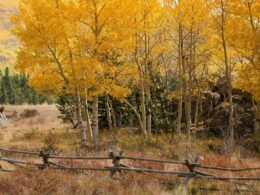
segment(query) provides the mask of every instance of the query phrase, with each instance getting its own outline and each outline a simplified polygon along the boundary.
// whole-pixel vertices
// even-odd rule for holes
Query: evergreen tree
[[[0,102],[1,104],[5,104],[7,100],[5,87],[4,82],[3,72],[1,70],[0,72],[0,78],[1,76],[0,83],[1,81],[0,85],[1,83],[0,88]]]
[[[9,73],[10,73],[8,66],[5,70],[5,73],[3,77],[3,81],[5,88],[7,96],[8,101],[6,102],[10,104],[15,104],[14,90],[13,90],[10,77]]]
[[[28,103],[29,104],[41,104],[45,102],[49,103],[53,103],[53,100],[45,95],[43,95],[35,90],[34,88],[30,87],[28,83],[29,75],[23,74],[10,74],[10,72],[9,68],[6,68],[4,72],[0,71],[0,104],[12,104],[12,105]]]

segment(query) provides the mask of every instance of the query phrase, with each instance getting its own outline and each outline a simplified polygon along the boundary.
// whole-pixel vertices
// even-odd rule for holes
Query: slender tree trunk
[[[109,130],[113,130],[113,126],[111,112],[111,108],[110,107],[108,98],[109,98],[107,94],[105,97],[105,103],[106,107],[105,105],[106,109],[107,121],[108,122]]]
[[[194,117],[194,130],[196,131],[197,130],[198,122],[199,107],[199,99],[201,98],[197,97],[196,100],[195,106]]]
[[[254,135],[257,136],[259,135],[260,127],[260,103],[258,100],[256,103],[255,117],[254,126]],[[255,18],[253,17],[252,12],[252,2],[248,1],[247,5],[248,9],[248,10],[250,21],[251,28],[254,36],[258,36],[256,34],[256,27],[254,21]],[[254,50],[252,51],[251,64],[257,67],[257,63],[254,62],[259,62],[260,60],[259,46],[256,44],[256,46]],[[254,100],[253,101],[254,103]]]
[[[229,105],[230,109],[229,107],[230,110],[229,121],[230,139],[230,146],[232,150],[234,146],[234,135],[235,137],[234,132],[233,118],[234,112],[233,107],[232,92],[231,85],[231,81],[229,81],[228,93]]]
[[[234,144],[234,135],[233,116],[234,112],[233,110],[232,91],[231,76],[231,72],[230,68],[228,64],[228,58],[226,42],[225,35],[225,9],[223,0],[221,0],[221,6],[222,10],[221,15],[221,32],[222,44],[224,53],[225,71],[226,80],[228,92],[229,110],[230,110],[229,117],[229,131],[230,135],[229,136],[229,145],[231,150],[233,150]]]
[[[180,95],[178,101],[178,112],[177,121],[176,132],[177,134],[181,133],[181,129],[182,117],[182,92],[180,92]],[[182,91],[181,88],[180,91]]]
[[[141,88],[141,117],[143,125],[142,124],[143,128],[142,132],[143,132],[146,137],[147,135],[147,133],[146,128],[147,130],[146,123],[147,118],[146,116],[146,112],[145,97],[144,82],[143,75],[141,71],[143,70],[140,70],[140,76],[141,84],[140,82]]]
[[[91,140],[93,140],[93,135],[91,125],[90,119],[88,105],[88,101],[86,97],[85,101],[85,105],[86,119],[87,130],[89,131],[91,136]],[[87,95],[87,88],[85,92]]]
[[[183,95],[183,87],[182,70],[182,64],[183,60],[182,58],[183,52],[183,48],[182,31],[182,27],[180,21],[179,23],[179,34],[178,53],[178,80],[179,78],[178,85],[179,90],[178,99],[178,112],[176,128],[176,132],[177,134],[181,133],[182,113],[182,109]]]
[[[188,75],[188,81],[186,84],[186,95],[187,93],[186,100],[185,108],[186,118],[186,130],[188,137],[189,141],[190,140],[191,132],[191,108],[192,84],[192,66],[194,66],[194,46],[193,34],[193,30],[191,27],[190,34],[190,54],[189,63],[186,63],[187,67]]]
[[[99,128],[98,119],[98,100],[99,100],[98,96],[95,96],[94,98],[93,96],[92,112],[92,129],[93,137],[92,141],[94,145],[95,146],[99,145],[98,144]]]
[[[78,127],[80,130],[81,142],[82,146],[86,146],[87,144],[86,134],[85,130],[85,126],[83,122],[82,115],[81,105],[80,101],[81,103],[78,87],[76,90],[75,100],[76,98],[76,111],[77,109],[76,114],[78,123]]]
[[[134,112],[138,120],[139,126],[142,132],[142,133],[146,135],[146,131],[144,129],[142,119],[140,115],[132,104],[130,104],[126,99],[125,102]]]
[[[189,88],[188,84],[187,71],[187,58],[186,60],[184,55],[183,57],[182,68],[184,76],[183,79],[183,91],[184,105],[184,109],[185,113],[184,111],[185,123],[185,133],[188,134],[188,131],[190,127],[189,124],[190,119],[189,118],[189,99],[188,95],[189,97],[188,86]]]
[[[145,80],[144,84],[145,83],[146,100],[147,112],[146,126],[147,134],[147,139],[148,143],[151,143],[152,139],[152,132],[151,127],[152,129],[152,123],[151,104],[151,97],[150,86],[148,83],[148,79],[150,78],[149,69],[152,67],[148,67],[149,53],[149,36],[148,36],[146,31],[147,27],[147,20],[145,16],[144,23],[145,32],[144,35],[144,53],[145,51],[144,58],[144,64],[145,74],[144,76]]]
[[[187,98],[186,99],[185,104],[185,108],[186,124],[186,130],[188,138],[189,139],[190,139],[191,131],[191,97],[189,93]]]
[[[75,97],[75,101],[73,107],[73,119],[72,117],[73,128],[77,128],[78,127],[78,123],[77,110],[77,106],[76,95]]]
[[[152,120],[151,105],[151,98],[150,89],[147,93],[147,106],[148,110],[147,123],[147,135],[148,143],[151,143],[152,139]]]
[[[68,39],[66,39],[68,45],[69,53],[70,64],[74,79],[76,80],[75,94],[76,102],[76,114],[78,122],[78,128],[80,129],[80,133],[82,146],[87,146],[86,131],[85,125],[84,125],[82,117],[81,101],[80,94],[80,90],[76,74],[74,69],[73,62],[73,55],[70,47],[70,43]],[[65,76],[61,65],[57,59],[56,56],[55,52],[52,51],[49,46],[49,48],[51,52],[55,58],[60,68],[62,77],[63,77],[65,82],[67,88],[69,82]]]
[[[259,135],[260,121],[260,103],[258,100],[256,107],[256,110],[255,114],[256,112],[255,116],[254,129],[254,135],[257,136]]]
[[[109,96],[108,97],[108,102],[111,110],[111,114],[112,118],[113,128],[116,129],[117,127],[117,121],[115,113],[112,102]]]

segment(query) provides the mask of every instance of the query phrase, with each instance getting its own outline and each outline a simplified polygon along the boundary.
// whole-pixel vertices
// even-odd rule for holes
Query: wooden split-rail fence
[[[124,157],[123,152],[120,148],[112,147],[107,150],[107,156],[94,156],[90,157],[80,156],[65,156],[53,155],[53,151],[43,152],[44,151],[37,152],[18,150],[14,149],[0,148],[0,160],[20,167],[24,165],[33,166],[37,167],[39,169],[44,169],[67,170],[84,173],[87,171],[105,171],[110,172],[110,176],[113,177],[117,172],[121,173],[124,171],[128,171],[142,173],[150,173],[167,174],[176,175],[180,177],[185,177],[187,181],[191,178],[203,178],[219,180],[241,180],[256,181],[260,181],[260,175],[257,177],[231,177],[216,175],[201,171],[201,169],[208,170],[216,170],[222,172],[244,172],[255,171],[260,172],[260,166],[256,167],[234,168],[221,167],[205,165],[199,163],[198,158],[191,162],[189,160],[181,161],[165,160],[135,157],[125,156]],[[189,171],[166,170],[152,169],[141,168],[133,167],[122,163],[119,161],[124,159],[135,161],[139,161],[157,163],[169,164],[173,164],[187,167]],[[58,163],[53,161],[54,159],[59,160],[72,160],[97,161],[112,160],[112,166],[96,167],[73,167],[63,164]],[[27,161],[24,161],[13,159],[6,157],[7,153],[14,154],[20,154],[22,155],[38,157],[42,159],[42,163],[35,163]],[[0,172],[12,172],[16,170],[5,169],[0,166]],[[196,169],[199,168],[200,170]]]

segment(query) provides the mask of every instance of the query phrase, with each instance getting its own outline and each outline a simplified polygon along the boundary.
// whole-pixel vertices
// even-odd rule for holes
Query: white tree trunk
[[[142,132],[146,137],[147,135],[147,129],[146,131],[147,127],[146,125],[147,123],[146,110],[145,97],[144,84],[143,82],[139,85],[141,85],[141,119],[143,124],[142,125],[143,127]]]
[[[82,100],[80,100],[80,96],[77,88],[76,90],[76,114],[78,123],[78,127],[80,131],[81,141],[82,146],[86,146],[87,144],[85,126],[82,119],[82,113],[80,101]]]
[[[199,109],[200,97],[198,97],[197,96],[195,105],[194,118],[194,130],[196,131],[197,130],[198,122]]]
[[[182,70],[182,65],[183,61],[182,57],[183,53],[183,47],[182,26],[180,22],[179,23],[179,27],[178,32],[179,30],[178,51],[178,88],[179,92],[178,97],[178,112],[176,128],[176,133],[179,134],[181,133],[182,114],[182,110],[183,94],[183,87]]]
[[[231,74],[231,70],[228,63],[228,56],[226,43],[225,34],[225,22],[226,24],[225,13],[226,13],[225,6],[223,0],[221,0],[221,34],[223,50],[224,54],[225,70],[226,81],[228,94],[229,108],[230,113],[229,114],[229,134],[230,132],[229,139],[229,147],[232,152],[234,145],[234,132],[233,117],[234,113],[233,106],[232,93]]]
[[[116,129],[117,127],[117,121],[115,113],[111,99],[110,99],[108,95],[108,101],[111,111],[112,120],[113,128]]]
[[[92,112],[92,131],[93,137],[92,141],[94,145],[95,146],[99,145],[98,144],[99,128],[98,119],[98,100],[99,100],[98,96],[95,96],[94,98],[93,96]]]
[[[105,104],[106,110],[107,120],[109,128],[109,130],[113,130],[113,126],[111,112],[111,108],[110,107],[108,98],[109,98],[107,94],[105,97]]]
[[[138,120],[139,126],[143,134],[144,133],[145,135],[145,130],[144,129],[142,120],[140,115],[133,105],[131,104],[126,100],[125,99],[125,103],[129,106],[130,106],[130,107],[134,112]]]
[[[89,131],[91,136],[91,141],[93,138],[93,137],[91,125],[89,113],[88,106],[88,101],[89,100],[85,99],[85,105],[86,119],[87,130]]]

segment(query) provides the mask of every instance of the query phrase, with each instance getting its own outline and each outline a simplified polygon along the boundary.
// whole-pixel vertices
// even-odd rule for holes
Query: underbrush
[[[171,194],[175,195],[190,194],[211,194],[215,191],[215,194],[235,194],[239,192],[241,194],[255,194],[258,187],[257,183],[249,182],[245,184],[241,182],[223,182],[223,181],[191,179],[187,180],[184,178],[179,178],[175,176],[154,174],[142,174],[127,172],[123,172],[117,175],[112,179],[107,172],[92,172],[90,171],[85,174],[76,173],[65,171],[59,171],[47,169],[43,170],[37,170],[33,168],[25,168],[23,169],[18,169],[15,173],[3,174],[0,175],[0,194],[7,194],[14,195],[19,194],[23,195],[28,194],[36,195],[41,194],[58,194],[62,195],[77,194],[92,195],[96,194],[105,195],[128,195],[137,194],[143,195],[155,195],[162,194],[166,195]]]
[[[99,194],[110,195],[118,194],[122,195],[139,194],[158,194],[164,190],[159,179],[154,178],[154,179],[149,178],[149,176],[137,176],[130,173],[125,175],[122,179],[112,179],[106,174],[91,173],[88,175],[77,175],[67,172],[58,172],[50,170],[39,171],[32,169],[27,169],[25,170],[19,170],[14,174],[4,175],[6,176],[0,175],[0,194],[5,194],[7,193],[11,195],[22,194],[60,194],[64,195],[68,194]]]
[[[100,145],[96,148],[93,147],[89,141],[88,147],[82,149],[85,151],[94,152],[106,151],[106,149],[112,146],[116,146],[122,149],[126,153],[134,153],[137,155],[145,155],[157,157],[169,158],[177,160],[184,160],[186,159],[193,160],[197,157],[203,158],[209,155],[227,156],[238,159],[243,159],[254,156],[259,157],[259,154],[252,152],[251,148],[258,147],[255,139],[254,141],[248,140],[236,146],[236,147],[232,153],[225,152],[225,141],[221,139],[217,138],[201,139],[193,135],[189,143],[185,135],[179,135],[172,138],[166,134],[154,135],[151,143],[148,143],[146,139],[138,134],[131,134],[128,129],[120,129],[113,133],[106,131],[100,135]],[[37,128],[33,128],[29,129],[25,129],[15,132],[12,139],[5,145],[16,147],[26,147],[34,149],[53,150],[62,150],[66,151],[75,149],[76,150],[81,148],[80,139],[80,134],[78,130],[73,130],[68,128],[58,129],[44,130]],[[90,135],[87,131],[87,139],[90,140]],[[0,141],[1,139],[1,133],[0,135]]]
[[[34,117],[40,114],[39,113],[36,109],[25,109],[20,115],[21,118],[29,118]]]
[[[11,195],[22,194],[63,194],[63,190],[65,194],[75,194],[79,192],[79,185],[72,177],[69,173],[65,173],[59,174],[50,170],[38,171],[31,168],[30,169],[22,169],[18,170],[14,173],[7,175],[1,175],[0,180],[0,194],[5,194],[7,193]],[[63,187],[66,186],[66,188]]]
[[[152,142],[148,143],[141,135],[132,133],[129,129],[116,130],[112,133],[107,131],[102,132],[99,147],[94,149],[91,145],[83,149],[80,145],[79,133],[77,130],[65,129],[53,129],[48,131],[37,128],[25,129],[15,133],[11,142],[6,144],[6,147],[36,151],[45,150],[53,150],[55,154],[67,156],[102,156],[107,155],[106,150],[111,146],[116,146],[122,149],[126,156],[154,158],[152,159],[178,160],[182,161],[188,159],[191,163],[197,156],[200,163],[214,166],[231,167],[256,167],[259,162],[259,158],[249,159],[244,160],[240,157],[246,152],[241,145],[237,146],[234,153],[228,155],[221,152],[225,141],[215,138],[201,139],[195,136],[191,138],[191,142],[187,142],[187,139],[185,135],[174,136],[172,139],[170,135],[164,134],[154,135]],[[185,194],[210,194],[214,192],[224,194],[234,194],[240,184],[236,182],[227,182],[212,180],[208,180],[190,179],[187,183],[185,178],[178,178],[174,175],[144,174],[124,172],[118,174],[112,179],[109,172],[86,172],[86,174],[57,170],[39,170],[24,168],[11,173],[0,174],[0,194],[103,194]],[[177,165],[157,164],[157,163],[122,160],[122,163],[135,167],[151,169],[189,171],[185,166]],[[61,160],[56,162],[74,167],[101,167],[110,165],[101,161],[96,162],[70,161],[65,162]],[[245,189],[250,189],[257,190],[258,186],[252,182],[247,182],[250,187],[246,186]],[[217,175],[221,175],[224,173],[212,170],[208,172]],[[248,175],[248,173],[243,172],[236,175],[242,177]],[[256,177],[257,173],[249,173],[250,177]],[[28,160],[20,156],[14,156],[10,157]],[[233,176],[232,174],[226,173],[227,176]],[[88,131],[88,141],[90,136]]]

